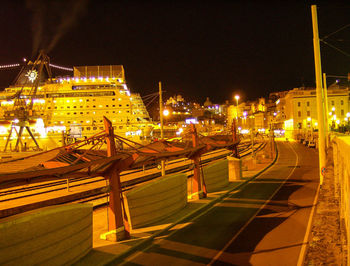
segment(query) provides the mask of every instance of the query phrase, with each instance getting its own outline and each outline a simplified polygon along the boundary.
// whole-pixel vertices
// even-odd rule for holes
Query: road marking
[[[304,259],[305,257],[308,244],[308,238],[309,240],[312,224],[313,218],[315,213],[316,205],[318,200],[320,187],[320,184],[319,184],[317,189],[310,216],[304,238],[302,244],[301,250],[299,256],[297,264],[297,266],[302,266],[304,263]]]
[[[212,265],[224,252],[233,242],[246,227],[250,224],[252,220],[256,218],[257,214],[262,210],[275,195],[286,182],[289,178],[294,172],[296,168],[297,167],[293,167],[293,168],[289,175],[288,176],[275,191],[271,196],[270,198],[265,201],[265,202],[257,211],[244,225],[233,237],[224,247],[224,248],[220,250],[217,254],[207,265]],[[299,157],[298,155],[290,143],[288,143],[292,150],[295,154],[296,155],[296,159],[295,166],[297,166],[299,161]]]

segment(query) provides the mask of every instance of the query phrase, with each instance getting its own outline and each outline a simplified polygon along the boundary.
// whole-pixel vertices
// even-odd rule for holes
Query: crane
[[[43,72],[45,69],[50,81],[52,77],[50,65],[50,59],[42,49],[34,62],[28,61],[27,65],[22,68],[17,77],[14,85],[21,86],[21,89],[15,94],[13,108],[9,110],[5,111],[4,118],[12,122],[10,131],[6,141],[4,151],[6,151],[14,130],[17,138],[14,150],[19,152],[19,144],[23,149],[23,145],[21,138],[25,130],[26,130],[34,142],[38,150],[40,150],[39,145],[29,126],[29,120],[41,117],[33,110],[34,101],[38,88],[43,79]],[[24,93],[24,87],[30,87],[29,93]],[[17,126],[20,129],[17,131]]]

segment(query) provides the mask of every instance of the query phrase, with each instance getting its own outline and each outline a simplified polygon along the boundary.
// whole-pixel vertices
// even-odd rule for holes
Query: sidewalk
[[[118,242],[111,242],[99,239],[101,234],[107,232],[107,208],[101,208],[94,211],[93,218],[93,250],[75,265],[104,265],[123,258],[144,247],[154,239],[168,235],[175,230],[186,226],[185,221],[192,217],[198,216],[203,213],[212,206],[223,199],[228,194],[232,191],[237,190],[251,179],[253,179],[268,168],[275,162],[270,159],[263,159],[260,164],[257,164],[255,170],[243,171],[243,177],[241,181],[231,183],[221,191],[213,193],[209,193],[207,198],[197,200],[189,202],[185,208],[170,217],[148,227],[132,230],[131,235],[131,239]],[[249,159],[248,157],[243,160]]]
[[[324,177],[324,182],[320,189],[317,205],[315,213],[307,252],[304,265],[346,265],[347,258],[346,257],[346,239],[343,239],[346,234],[341,231],[345,229],[341,226],[339,214],[339,197],[335,195],[334,182],[334,176],[333,153],[332,148],[328,149],[327,164],[327,171]]]

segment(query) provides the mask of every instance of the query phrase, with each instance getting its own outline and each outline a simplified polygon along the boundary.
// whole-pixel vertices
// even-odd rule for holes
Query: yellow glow
[[[284,129],[287,130],[293,130],[293,119],[289,119],[289,120],[284,121]]]
[[[332,110],[333,111],[335,111],[335,107],[333,105]]]
[[[44,119],[38,118],[36,123],[35,126],[36,132],[38,132],[39,133],[41,137],[45,137],[47,136],[47,132],[46,132],[43,120]]]
[[[235,95],[234,97],[237,101],[241,98],[240,97],[239,95]]]
[[[308,117],[307,120],[308,121],[310,122],[311,121],[311,117]]]

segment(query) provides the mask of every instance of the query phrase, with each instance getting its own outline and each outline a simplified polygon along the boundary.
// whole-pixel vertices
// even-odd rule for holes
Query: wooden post
[[[200,155],[196,155],[196,156],[192,158],[194,162],[194,170],[192,186],[192,191],[191,198],[194,199],[205,198],[206,196],[206,189],[202,187],[201,177],[200,172],[201,174],[200,167]],[[195,126],[194,124],[191,124],[191,128],[192,138],[193,147],[196,147],[198,144],[198,137]]]
[[[102,239],[114,241],[118,241],[130,238],[130,229],[125,212],[123,215],[123,197],[121,188],[120,175],[120,168],[117,163],[115,163],[108,172],[105,177],[109,179],[110,193],[109,192],[108,219],[108,233],[101,235]],[[104,122],[106,133],[108,134],[106,139],[107,143],[107,156],[110,157],[116,155],[116,147],[114,137],[114,133],[112,123],[104,116]]]

